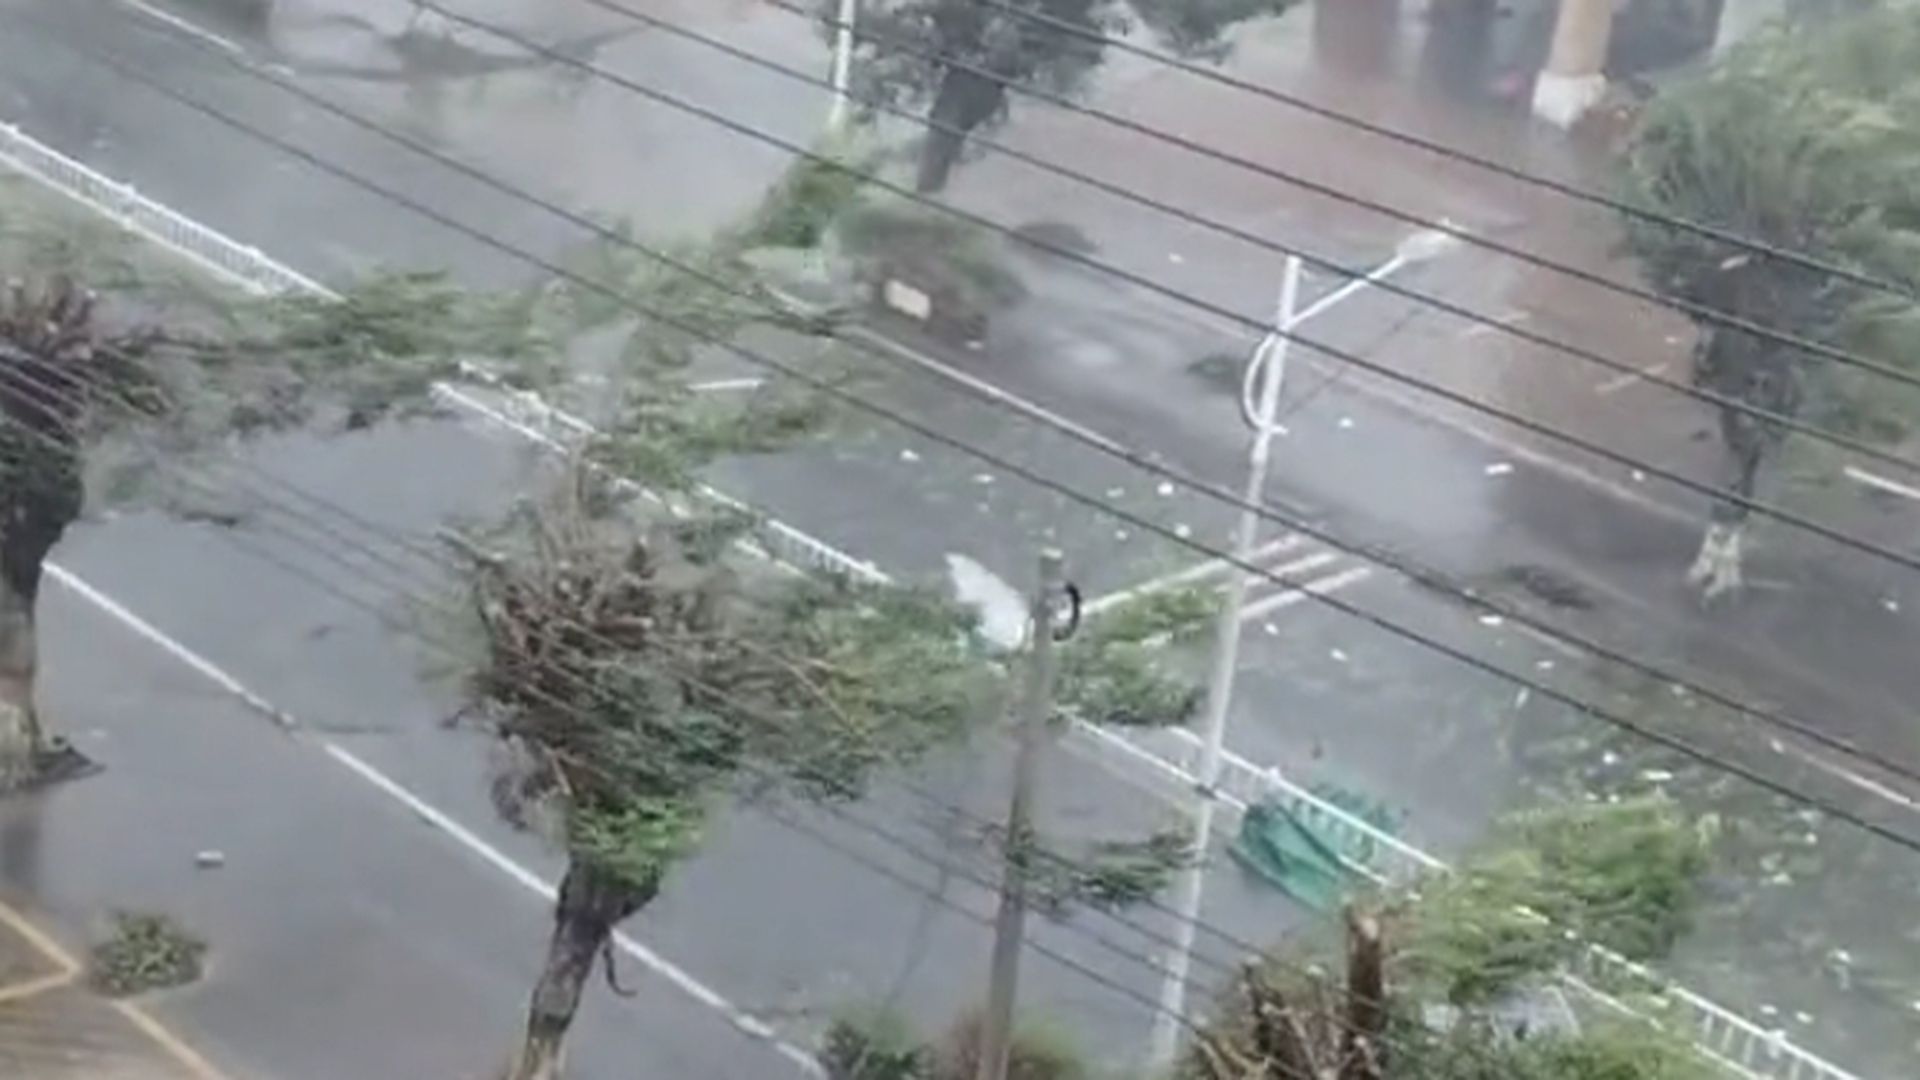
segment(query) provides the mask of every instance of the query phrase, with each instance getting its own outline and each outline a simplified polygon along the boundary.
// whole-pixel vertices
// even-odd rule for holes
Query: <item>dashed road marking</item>
[[[1300,602],[1353,585],[1371,576],[1374,569],[1360,564],[1336,568],[1349,554],[1329,548],[1296,555],[1307,543],[1307,537],[1291,533],[1257,547],[1247,561],[1260,568],[1262,575],[1253,582],[1241,616],[1242,622],[1252,622]],[[1230,574],[1239,572],[1238,564],[1222,559],[1213,559],[1100,597],[1085,605],[1086,614],[1095,615],[1138,598],[1160,592],[1208,584],[1218,579],[1222,588]],[[1332,569],[1329,574],[1300,580],[1324,569]]]
[[[1226,559],[1216,558],[1199,563],[1182,570],[1104,595],[1086,604],[1085,615],[1098,614],[1146,595],[1189,586],[1216,576],[1222,576],[1233,567]],[[1304,538],[1297,534],[1289,534],[1257,547],[1249,560],[1254,562],[1293,550],[1304,543]]]
[[[1296,587],[1284,589],[1277,593],[1247,605],[1242,612],[1242,621],[1248,622],[1271,615],[1277,611],[1314,597],[1323,596],[1363,581],[1373,574],[1372,567],[1356,566]]]

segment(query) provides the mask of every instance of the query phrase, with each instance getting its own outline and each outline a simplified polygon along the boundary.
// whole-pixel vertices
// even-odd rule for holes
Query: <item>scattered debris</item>
[[[1344,663],[1348,661],[1348,656],[1341,649],[1335,648],[1330,650],[1329,656],[1336,662]]]
[[[1487,465],[1484,470],[1487,476],[1498,476],[1507,474],[1511,472],[1513,467],[1510,463],[1502,462]]]
[[[1569,577],[1551,569],[1533,564],[1520,564],[1503,568],[1495,577],[1521,589],[1553,607],[1576,610],[1592,610],[1598,605],[1586,588]]]
[[[1499,614],[1488,613],[1480,616],[1478,620],[1481,625],[1489,627],[1497,627],[1503,625],[1505,619]]]
[[[209,849],[198,852],[195,857],[195,866],[204,869],[210,869],[224,866],[226,858],[223,852],[213,849]]]
[[[1173,530],[1176,537],[1183,540],[1190,538],[1192,532],[1191,527],[1185,524],[1176,524]]]
[[[121,911],[112,914],[112,928],[108,938],[92,948],[88,973],[89,984],[100,993],[114,997],[126,997],[188,984],[202,976],[207,945],[168,915]]]
[[[1163,497],[1172,496],[1175,491],[1175,487],[1171,482],[1163,481],[1156,488],[1157,494]]]
[[[916,462],[920,460],[920,455],[911,449],[904,449],[899,453],[900,460],[907,462]]]
[[[1348,417],[1341,417],[1338,421],[1338,426],[1343,429],[1351,429],[1354,425],[1354,421]]]
[[[973,478],[974,482],[984,485],[993,483],[994,478],[991,474],[983,473],[978,473]]]

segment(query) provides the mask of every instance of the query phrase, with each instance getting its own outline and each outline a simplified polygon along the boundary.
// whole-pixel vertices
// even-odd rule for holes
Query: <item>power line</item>
[[[935,866],[943,879],[950,874],[989,889],[994,885],[983,873],[969,871],[946,858],[937,859],[906,838],[829,802],[818,808],[875,836],[912,857]],[[315,585],[337,598],[379,617],[380,609],[313,572],[290,563],[230,530],[221,530],[222,539]],[[1106,987],[1150,1007],[1155,1013],[1164,1012],[1155,999],[1042,944],[1029,933],[1023,936],[1023,945]],[[1086,938],[1111,953],[1158,973],[1158,959],[1132,949],[1071,920],[1054,920],[1056,926]],[[936,904],[954,909],[985,925],[987,920],[883,865],[855,855],[857,861],[911,888],[917,894]],[[1202,922],[1198,925],[1249,956],[1265,956],[1284,970],[1305,975],[1307,969],[1271,958],[1270,952],[1212,924]],[[845,854],[854,852],[788,817],[760,806],[761,812],[776,822],[792,827]],[[946,803],[913,785],[902,783],[900,787],[934,806],[985,825],[990,823],[956,805]],[[279,533],[305,549],[319,552],[351,573],[360,573],[330,549],[282,528]],[[1095,912],[1154,941],[1164,942],[1164,937],[1112,911],[1095,908]],[[663,665],[709,691],[730,697],[713,685],[670,663]],[[1201,961],[1212,971],[1229,974],[1239,965],[1202,955]],[[461,658],[443,642],[428,638],[425,642],[448,657]],[[664,740],[689,741],[690,733],[675,731],[652,736]],[[1043,859],[1072,865],[1072,861],[1042,848],[1037,853]],[[404,539],[363,521],[368,531],[404,543]],[[293,484],[249,468],[274,484],[300,492]],[[304,496],[352,517],[351,512],[315,495]],[[772,717],[748,716],[763,725],[777,723]],[[598,687],[587,687],[597,696],[608,696],[611,692]],[[1166,910],[1165,905],[1150,898],[1145,906]],[[344,538],[321,521],[322,530],[337,538]],[[1197,1030],[1195,1022],[1182,1015],[1179,1022]],[[549,697],[549,702],[564,708],[577,708]],[[368,551],[364,544],[345,537],[347,543]],[[765,772],[765,767],[748,765],[749,771]],[[1333,987],[1336,997],[1345,994],[1343,988]]]
[[[933,863],[933,859],[913,845],[911,841],[904,840],[896,834],[890,834],[869,822],[830,805],[823,808],[844,818],[862,829],[874,833],[892,845],[898,847],[917,858]],[[1132,959],[1150,967],[1156,964],[1154,959],[1132,950],[1083,926],[1069,921],[1061,924],[1065,929],[1072,930],[1100,945],[1106,950],[1124,958]],[[337,587],[301,568],[292,566],[265,552],[259,552],[260,556],[312,582],[329,592],[376,614],[378,610],[365,602],[340,591]],[[1269,955],[1269,949],[1258,948],[1215,926],[1202,922],[1201,926],[1224,941],[1241,949],[1248,955]],[[989,882],[979,874],[971,874],[963,869],[955,870],[950,863],[943,861],[937,864],[943,872],[952,871],[969,880],[981,885],[991,887]],[[1157,1002],[1152,1002],[1129,988],[1124,989],[1107,977],[1101,976],[1098,981],[1152,1006],[1160,1012]],[[1128,920],[1122,918],[1116,913],[1109,911],[1102,914],[1123,926],[1149,936],[1153,933]],[[929,803],[943,809],[950,809],[963,816],[968,815],[964,808],[945,803],[934,796],[921,794]],[[1203,961],[1214,971],[1227,971],[1235,965],[1203,956]],[[1084,966],[1075,961],[1067,961],[1067,966],[1076,971],[1082,971]],[[1035,950],[1051,957],[1059,958],[1035,942]],[[297,490],[287,482],[267,477],[271,482]],[[1632,1011],[1618,1002],[1602,998],[1614,1007]],[[1592,987],[1576,982],[1577,986],[1587,992],[1598,993]],[[1280,967],[1286,970],[1305,971],[1281,962]],[[1056,860],[1060,858],[1044,850],[1040,853],[1045,857]],[[922,794],[910,785],[903,785],[909,793]],[[674,733],[673,737],[685,741],[686,733]],[[1164,910],[1164,906],[1150,900],[1149,905]],[[772,724],[771,718],[759,717],[760,722]],[[956,906],[942,897],[938,902],[951,906]],[[1182,1023],[1192,1027],[1192,1022],[1182,1017]],[[967,911],[968,916],[984,922],[981,918]],[[380,531],[376,525],[367,527],[375,533]],[[323,504],[327,504],[326,500],[309,495]],[[777,821],[785,819],[769,813]],[[595,693],[606,693],[595,687]],[[301,542],[298,537],[294,537],[297,543]],[[231,534],[222,532],[231,538]],[[351,515],[350,511],[342,511]]]
[[[1171,528],[1101,500],[855,394],[832,382],[711,334],[474,227],[172,89],[119,61],[83,47],[69,46],[130,78],[215,119],[508,255],[517,258],[758,365],[778,371],[804,385],[1086,506],[1235,568],[1294,589],[1302,586],[1253,562],[1223,554]],[[1464,650],[1328,594],[1302,590],[1315,601],[1481,671],[1506,680],[1688,757],[1850,822],[1888,840],[1920,850],[1920,845],[1897,831],[1826,801],[1805,795],[1746,766],[1722,758],[1679,737],[1660,732],[1512,672]],[[1475,606],[1501,614],[1598,655],[1611,658],[1618,654],[1551,629],[1389,555],[1364,551],[1266,507],[1252,506],[1262,516],[1343,550],[1352,551]],[[1670,676],[1628,657],[1619,662],[1817,742],[1912,779],[1920,772],[1860,751],[1847,741],[1818,731],[1802,723]]]
[[[1920,560],[1737,493],[1717,488],[1521,416],[1308,339],[1295,332],[1286,336],[1344,363],[1495,418],[1695,492],[1780,520],[1822,537],[1912,569],[1920,569]],[[663,255],[582,216],[574,214],[458,160],[339,107],[295,85],[258,72],[223,54],[222,59],[319,107],[512,196],[533,204],[657,261],[664,261],[724,289],[729,288],[708,275],[677,263]],[[866,176],[867,181],[984,227],[1172,297],[1262,330],[1264,325],[1162,285],[1074,253],[1022,237],[998,223],[930,201],[876,177]],[[538,51],[546,51],[557,60],[614,81],[630,89],[784,149],[800,157],[827,163],[827,158],[661,92],[623,80],[578,61],[460,14],[442,11],[447,17],[474,25]],[[1116,447],[1110,443],[1087,439],[1086,433],[1060,428],[1072,437],[1139,467],[1190,483],[1175,472],[1136,453],[1115,453]],[[1195,489],[1214,497],[1238,501],[1238,496],[1206,485],[1195,485]],[[1801,424],[1811,435],[1852,446],[1841,437]],[[1746,405],[1742,410],[1791,425],[1787,418]],[[1913,467],[1913,463],[1868,448],[1868,453],[1904,467]],[[782,309],[762,297],[746,297],[760,302],[774,312]],[[981,398],[1000,408],[1008,403],[990,397]],[[1497,325],[1475,315],[1476,320],[1488,325]],[[970,392],[978,394],[977,388],[965,387]],[[197,108],[199,103],[183,102]]]
[[[326,553],[331,561],[334,561],[344,566],[348,567],[349,571],[355,573],[361,573],[349,563],[347,563],[340,559],[337,553],[330,547],[322,550]],[[300,491],[297,487],[280,481],[272,481],[287,487],[296,492]],[[324,504],[326,501],[317,496],[307,496],[308,498],[316,500]],[[323,520],[320,526],[330,532],[333,531],[326,524]],[[377,531],[378,527],[376,526],[370,527]],[[404,545],[406,541],[403,540],[399,542]],[[356,545],[364,548],[364,544]],[[336,536],[340,534],[335,533]]]
[[[1685,298],[1663,295],[1497,241],[1444,221],[1433,221],[1412,212],[1278,169],[1044,90],[1007,83],[1009,90],[1144,136],[1325,197],[1447,235],[1459,241],[1620,294],[1681,311],[1714,324],[1867,371],[1896,382],[1920,387],[1920,376],[1838,347],[1766,326]],[[619,77],[594,65],[531,42],[484,21],[458,15],[422,0],[423,4],[447,16],[485,30],[582,71],[624,86]],[[1189,304],[1209,313],[1245,322],[1248,317],[1201,307],[1189,299]],[[1076,261],[1098,270],[1106,265],[1080,256]],[[1071,254],[1028,239],[1028,243],[1064,256]],[[937,61],[965,69],[966,62],[954,59]],[[1110,267],[1104,271],[1117,277],[1123,272]],[[587,0],[604,6],[606,0]],[[782,7],[782,0],[767,0]]]
[[[1720,489],[1524,416],[1302,336],[1296,330],[1284,336],[1336,360],[1687,489],[1793,525],[1811,533],[1918,572],[1920,558],[1873,543],[1800,515],[1728,490]],[[858,173],[832,158],[654,88],[558,54],[533,41],[419,0],[424,5],[456,21],[487,30],[521,46],[592,73],[639,94],[699,116],[802,158],[862,176],[865,182],[989,230],[1267,333],[1273,329],[1218,305],[1078,253],[1020,235],[996,221],[931,200],[875,175]],[[621,246],[779,313],[784,309],[767,298],[748,295],[706,271],[691,267],[587,217],[534,195],[491,174],[332,103],[292,83],[243,66],[244,70],[329,112],[508,195],[527,202]],[[1233,493],[1195,482],[1137,453],[1117,453],[1112,445],[1061,426],[1062,431],[1098,450],[1239,505],[1245,501]],[[384,196],[438,221],[438,213],[396,192]],[[201,112],[209,113],[209,107],[169,91],[162,91]],[[291,148],[286,151],[312,160],[307,151]],[[1005,402],[983,395],[997,407],[1006,408]],[[223,61],[239,63],[221,52]]]
[[[1094,510],[1140,526],[1187,549],[1214,556],[1213,549],[1160,524],[1123,511],[1085,493],[879,405],[791,365],[733,343],[721,343],[708,334],[694,331],[622,294],[455,219],[438,210],[231,117],[87,48],[69,46],[178,102],[354,184],[504,253],[601,294],[644,315],[649,314],[760,366],[778,372],[831,397],[1057,493]],[[1125,451],[1071,428],[1060,428],[1065,434],[1129,463],[1235,507],[1251,510],[1262,518],[1395,571],[1413,580],[1473,606],[1503,617],[1587,653],[1620,664],[1646,676],[1687,688],[1698,696],[1787,731],[1806,740],[1869,763],[1910,780],[1920,780],[1920,771],[1870,752],[1846,738],[1830,734],[1775,709],[1749,704],[1586,638],[1561,629],[1464,588],[1437,573],[1371,546],[1335,537],[1330,532],[1216,486],[1195,479],[1136,452]],[[315,97],[313,103],[359,125],[430,156],[454,168],[603,235],[635,251],[738,296],[766,303],[765,298],[746,295],[710,274],[688,266],[580,216],[543,201],[483,172],[421,146],[368,120]],[[1916,559],[1762,504],[1745,501],[1749,507],[1913,569],[1920,569]],[[1413,633],[1388,620],[1286,580],[1249,563],[1229,559],[1225,562],[1306,592],[1314,601],[1345,612],[1401,636]],[[1668,475],[1653,467],[1566,436],[1559,436],[1596,453],[1611,455],[1655,475]],[[1557,435],[1556,431],[1516,414],[1489,410],[1517,425]],[[1460,660],[1467,656],[1433,641],[1431,646]],[[304,96],[306,91],[282,84],[284,89]],[[1500,671],[1477,660],[1470,662],[1491,671]],[[1350,356],[1348,361],[1364,367],[1371,365]],[[1452,397],[1452,392],[1435,389],[1434,393]],[[982,399],[1000,404],[989,394]],[[870,346],[864,351],[884,355]]]
[[[1918,301],[1920,296],[1910,285],[1874,276],[1800,251],[1777,246],[1719,227],[1638,206],[1623,200],[1509,165],[1462,149],[1380,124],[1174,56],[1040,11],[1016,7],[1003,0],[970,0],[976,4],[1039,23],[1106,48],[1116,49],[1210,82],[1270,100],[1401,145],[1410,146],[1579,201],[1606,208],[1620,214],[1692,234],[1745,251],[1783,261],[1874,290]]]
[[[337,557],[334,557],[334,561],[338,561]],[[335,593],[336,595],[340,595],[339,594],[336,590]],[[352,599],[354,598],[348,597],[348,599]],[[349,567],[350,571],[353,568]],[[343,565],[345,565],[344,563]],[[297,570],[296,572],[298,572]]]
[[[323,518],[301,512],[268,496],[269,504],[293,520],[314,526],[326,538],[318,542],[283,527],[273,531],[299,548],[319,555],[361,581],[410,594],[418,585],[404,565],[332,526]],[[221,528],[219,536],[365,612],[384,618],[381,608],[311,570],[292,563],[257,544],[248,543],[242,532]],[[943,876],[951,874],[978,884],[989,884],[985,876],[958,868],[948,859],[935,860],[912,842],[828,803],[820,807],[871,832],[912,855],[935,865]],[[1060,923],[1118,956],[1158,973],[1159,960],[1069,921]],[[935,808],[981,826],[991,826],[990,821],[935,796],[924,787],[898,779],[901,790]],[[337,541],[399,571],[397,581],[383,582],[370,577],[333,546]],[[739,697],[694,674],[675,660],[667,659],[660,666],[738,708]],[[249,466],[247,470],[353,521],[358,517],[331,501]],[[1165,944],[1164,935],[1123,917],[1120,912],[1094,908],[1097,913],[1153,942]],[[1262,948],[1212,924],[1200,925],[1223,942],[1252,956]],[[355,522],[370,534],[403,547],[414,546],[387,530],[360,519]],[[414,634],[450,659],[463,660],[467,657],[435,637]],[[663,742],[690,743],[695,738],[688,732],[663,729],[650,736]],[[1071,859],[1043,848],[1035,853],[1043,860],[1069,866],[1078,865]],[[761,726],[777,727],[779,720],[748,710],[748,719]],[[747,762],[742,769],[776,780],[770,767]],[[612,691],[572,680],[595,696],[611,698]],[[1232,965],[1207,956],[1201,959],[1216,971],[1229,971]],[[1124,991],[1151,1005],[1154,1000],[1128,988]],[[1144,906],[1165,912],[1165,905],[1150,899]],[[549,703],[562,708],[577,708],[550,697]],[[435,565],[443,569],[453,569],[442,557]],[[778,821],[780,817],[760,808]]]
[[[1685,396],[1747,415],[1904,470],[1920,470],[1920,462],[1854,437],[1700,386],[1695,386],[1582,346],[1488,316],[1428,292],[1383,277],[1373,281],[1371,287],[1533,345],[1550,349]],[[933,131],[954,135],[1030,166],[1152,210],[1160,214],[1353,280],[1369,276],[1367,272],[1312,253],[1295,250],[1249,231],[1094,175],[871,97],[852,95],[857,101]],[[800,82],[832,90],[832,82],[663,18],[622,7],[611,0],[585,0],[591,4]],[[949,55],[900,44],[903,51],[961,70],[991,78],[989,69]],[[761,0],[768,5],[805,16],[805,10],[787,0]],[[1076,111],[1088,111],[1068,98],[1048,95],[1042,99]],[[1414,218],[1435,231],[1455,235],[1445,224]],[[589,74],[610,79],[596,67],[589,67]],[[875,35],[855,29],[855,37]],[[1566,271],[1565,264],[1547,263]],[[491,25],[475,21],[476,28]]]
[[[459,570],[442,551],[377,524],[334,500],[312,492],[241,460],[229,465],[319,509],[309,513],[245,483],[217,484],[202,480],[193,486],[210,495],[235,494],[260,498],[267,509],[310,529],[324,538],[318,543],[282,526],[277,534],[345,571],[351,579],[403,595],[411,604],[430,587],[417,576],[420,567],[408,565],[407,556],[416,557],[435,570]],[[80,400],[48,380],[47,375],[36,377],[21,370],[19,363],[50,373],[55,370],[49,362],[22,356],[14,363],[0,364],[0,383],[24,383],[37,393],[57,396],[76,405]],[[374,605],[312,571],[256,549],[256,554],[339,598],[385,619],[385,615]],[[901,782],[902,789],[938,809],[983,827],[993,823],[945,801],[919,785]],[[1113,921],[1161,945],[1169,943],[1163,934],[1120,917],[1116,912],[1105,912]],[[1229,945],[1252,954],[1260,947],[1211,925],[1203,927]],[[46,444],[48,450],[59,454],[65,449],[49,434],[21,426],[17,429]],[[338,518],[380,544],[379,548],[328,520]],[[1070,866],[1074,862],[1044,848],[1039,853],[1042,859]],[[1157,972],[1157,962],[1107,943],[1123,955],[1150,964]],[[357,552],[381,570],[358,565],[349,557]],[[420,601],[420,606],[437,608],[441,614],[453,614],[446,606]],[[1146,906],[1165,912],[1165,905],[1150,899]],[[736,698],[707,683],[710,692]],[[190,473],[178,476],[183,484],[194,479]],[[221,528],[221,536],[231,536],[233,528]],[[392,548],[402,554],[398,557],[381,548]],[[760,716],[761,724],[772,725],[774,721]]]

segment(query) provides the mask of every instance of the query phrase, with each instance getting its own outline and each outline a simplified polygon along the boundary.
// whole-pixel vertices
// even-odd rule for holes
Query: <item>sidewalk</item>
[[[47,1080],[228,1080],[226,1076],[138,1003],[106,1000],[85,989],[80,961],[22,913],[0,903],[0,1075]]]

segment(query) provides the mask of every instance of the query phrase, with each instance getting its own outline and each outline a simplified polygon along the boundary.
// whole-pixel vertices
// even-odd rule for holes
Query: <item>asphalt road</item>
[[[435,565],[403,547],[455,513],[486,513],[488,500],[529,486],[525,445],[440,422],[332,444],[290,443],[267,452],[255,472],[223,474],[218,486],[262,494],[256,515],[244,526],[187,526],[156,516],[132,516],[77,534],[61,562],[301,719],[310,734],[355,754],[538,873],[557,870],[541,843],[499,824],[483,791],[484,749],[437,723],[452,710],[446,686],[421,674],[447,655],[399,631],[387,620],[433,592]],[[631,932],[730,998],[803,1038],[831,1010],[884,994],[923,1018],[954,1015],[983,976],[990,894],[981,831],[1006,789],[1004,752],[947,761],[840,816],[785,807],[732,814]],[[1142,961],[1165,936],[1161,914],[1149,909],[1118,920],[1092,914],[1041,931],[1033,958],[1025,993],[1036,1009],[1070,1022],[1091,1044],[1122,1059],[1143,1029],[1154,977]],[[474,1013],[511,1025],[501,1003],[516,1003],[541,940],[537,904],[518,902],[519,888],[444,836],[422,833],[403,879],[473,896],[471,904],[441,899],[446,928],[468,927],[467,981],[494,1004]],[[176,782],[217,790],[225,768],[244,769],[258,786],[212,817],[189,820],[165,806],[151,811],[182,844],[227,847],[221,823],[270,788],[286,812],[311,822],[328,820],[341,775],[320,753],[278,754],[276,772],[220,745],[225,737],[250,746],[270,724],[223,704],[220,723],[193,735],[202,751],[173,747],[163,757],[211,762],[212,779]],[[1049,766],[1043,804],[1050,835],[1063,843],[1136,834],[1167,822],[1162,806],[1064,753]],[[98,614],[61,591],[50,618],[48,653],[106,659],[111,681],[64,668],[51,673],[49,719],[88,739],[99,722],[88,692],[154,696],[149,669],[78,644],[103,632]],[[605,1011],[623,1003],[595,1005],[583,1027],[581,1061],[666,1060],[740,1076],[737,1051],[712,1049],[713,1024],[633,1026]],[[1289,901],[1221,874],[1206,917],[1244,942],[1273,938],[1303,915]],[[343,874],[334,887],[365,903],[413,903],[387,890],[380,872],[343,864],[331,849],[314,854],[312,873]],[[272,1075],[322,1075],[296,1068],[304,1047],[261,1034],[246,1046],[248,1061]],[[111,737],[102,752],[115,766],[103,783],[147,768],[145,743]],[[342,814],[341,835],[382,851],[381,828]],[[307,517],[295,512],[303,497],[281,484],[338,498],[341,504]],[[230,873],[272,892],[271,868],[248,870],[249,857],[236,853]],[[264,1010],[274,998],[263,974],[246,981]],[[204,1026],[226,1038],[232,1016],[214,1012]],[[772,1056],[743,1075],[771,1075],[788,1066]],[[1215,938],[1205,954],[1222,964],[1233,950]],[[288,927],[305,926],[305,908],[291,905]],[[375,1027],[363,1052],[386,1054]],[[365,1075],[409,1075],[383,1066]],[[361,803],[386,801],[363,788]]]
[[[538,846],[497,829],[475,780],[480,762],[432,723],[446,703],[418,678],[423,661],[364,608],[393,610],[433,572],[428,559],[393,547],[392,534],[419,537],[451,513],[474,513],[519,484],[520,451],[448,424],[320,445],[298,440],[272,448],[230,483],[260,489],[252,521],[232,531],[131,518],[76,534],[61,558],[83,575],[510,850],[538,864]],[[1870,731],[1906,690],[1906,620],[1877,602],[1763,593],[1730,625],[1687,614],[1672,575],[1688,543],[1686,527],[1643,516],[1451,430],[1418,422],[1335,381],[1293,412],[1272,497],[1319,522],[1484,585],[1513,564],[1543,564],[1575,577],[1604,601],[1576,625],[1634,643]],[[74,34],[358,170],[418,194],[444,210],[545,252],[570,241],[567,228],[301,107],[132,14],[10,0],[0,19],[27,32],[0,33],[0,99],[29,132],[308,272],[325,277],[375,262],[457,266],[478,278],[510,278],[525,271],[164,101],[131,89],[56,44]],[[1242,753],[1332,775],[1409,807],[1411,833],[1444,848],[1468,838],[1503,796],[1511,771],[1479,749],[1480,721],[1515,700],[1516,687],[1398,647],[1356,671],[1354,639],[1381,636],[1302,603],[1255,636],[1235,739]],[[878,430],[863,438],[723,475],[726,490],[894,572],[928,573],[958,550],[1019,581],[1037,539],[1067,547],[1090,591],[1121,587],[1195,557],[1130,523],[1069,511],[1061,498],[919,439]],[[1231,477],[1237,434],[1226,398],[1147,375],[1138,354],[1243,348],[1060,275],[973,365],[978,374],[1210,476]],[[640,118],[603,86],[570,106],[518,103],[504,134],[478,122],[498,97],[443,125],[454,149],[557,197],[620,210],[663,228],[741,206],[776,163],[737,149],[738,138],[667,134],[657,109]],[[845,964],[847,986],[873,988],[906,947],[863,928],[914,909],[910,893],[850,901],[831,888],[790,901],[862,927],[805,933],[789,956],[737,928],[763,916],[769,874],[810,879],[814,849],[743,823],[698,861],[640,931],[686,949],[686,963],[757,1007],[783,995],[820,998],[823,973]],[[1206,543],[1225,537],[1219,504],[1161,486],[1063,439],[906,381],[886,392],[929,422]],[[784,84],[773,94],[670,43],[630,39],[602,58],[723,95],[716,107],[759,111],[775,129],[803,133],[819,113]],[[1431,594],[1380,576],[1353,593],[1364,606],[1458,642],[1488,628]],[[633,134],[644,146],[627,159],[556,171],[547,162]],[[402,94],[363,80],[322,84],[359,108],[398,110]],[[564,114],[578,146],[514,143]],[[1286,924],[1288,909],[1244,901],[1249,935]],[[759,15],[736,32],[790,50],[796,36]],[[1390,333],[1397,314],[1383,303],[1354,332]],[[741,910],[723,930],[700,920],[723,907],[714,897],[736,897]],[[1429,740],[1437,700],[1462,736]],[[940,951],[933,968],[979,959],[964,942]],[[1539,674],[1554,655],[1509,654],[1514,669]],[[341,524],[340,506],[379,524],[372,533]],[[1294,624],[1313,625],[1306,645],[1290,636]],[[265,553],[236,557],[235,542]]]

